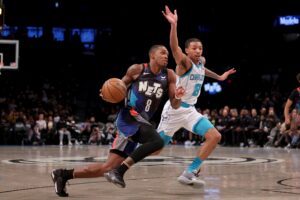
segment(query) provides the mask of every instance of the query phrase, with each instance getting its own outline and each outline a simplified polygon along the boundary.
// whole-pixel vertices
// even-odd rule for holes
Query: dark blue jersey
[[[144,64],[143,70],[139,77],[135,80],[132,83],[128,90],[127,106],[121,109],[118,115],[117,122],[117,126],[120,132],[126,136],[130,136],[136,133],[139,127],[139,123],[147,123],[152,117],[158,108],[162,100],[164,95],[167,94],[168,88],[168,82],[167,69],[163,69],[159,74],[153,74],[147,64]]]

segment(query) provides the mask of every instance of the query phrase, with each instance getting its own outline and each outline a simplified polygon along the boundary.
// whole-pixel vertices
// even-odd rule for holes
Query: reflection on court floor
[[[167,146],[159,156],[151,156],[135,166],[125,175],[126,189],[120,189],[109,183],[104,178],[84,179],[71,180],[68,189],[71,198],[82,199],[176,199],[270,199],[299,199],[300,191],[300,158],[298,150],[251,148],[229,148],[219,147],[203,165],[201,178],[206,181],[206,186],[200,190],[181,185],[177,182],[176,178],[192,160],[199,147]],[[51,170],[58,167],[67,168],[80,167],[90,163],[103,162],[109,150],[109,146],[75,146],[71,147],[47,146],[33,147],[11,146],[0,146],[0,199],[60,199],[56,195],[50,177]]]

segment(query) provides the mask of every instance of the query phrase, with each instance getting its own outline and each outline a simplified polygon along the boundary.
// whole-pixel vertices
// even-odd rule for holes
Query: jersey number
[[[192,94],[192,96],[198,96],[199,93],[201,88],[201,84],[196,84],[194,88],[194,90]]]
[[[150,99],[148,99],[146,103],[145,110],[147,113],[149,111],[152,103],[152,100]]]

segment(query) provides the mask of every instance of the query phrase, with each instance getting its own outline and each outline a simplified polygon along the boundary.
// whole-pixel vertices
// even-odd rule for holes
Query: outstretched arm
[[[236,72],[237,71],[233,68],[225,72],[221,75],[219,75],[212,71],[206,68],[205,69],[205,76],[207,76],[214,79],[221,81],[223,81],[227,79],[229,75],[230,75]]]
[[[174,13],[171,12],[168,6],[165,6],[165,11],[162,11],[163,14],[166,19],[167,19],[171,26],[170,33],[170,46],[172,53],[173,56],[177,65],[176,72],[179,75],[183,75],[192,65],[191,61],[187,57],[182,51],[178,44],[177,27],[178,16],[176,10],[174,10]]]
[[[181,102],[181,98],[184,94],[185,90],[181,87],[176,88],[176,75],[174,71],[170,69],[168,69],[168,73],[169,89],[169,97],[171,105],[174,109],[176,109],[180,107]]]

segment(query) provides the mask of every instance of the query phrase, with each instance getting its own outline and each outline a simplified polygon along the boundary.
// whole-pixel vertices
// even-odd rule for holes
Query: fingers
[[[236,72],[236,70],[237,69],[233,68],[227,71],[231,74]]]
[[[163,12],[164,15],[171,14],[169,13],[173,14],[172,13],[168,6],[166,4],[165,6],[165,12]],[[174,14],[177,15],[177,10],[174,10]]]
[[[166,18],[170,12],[170,11],[167,5],[165,5],[165,11],[162,11],[162,13]]]
[[[175,94],[176,92],[177,96],[181,96],[184,95],[185,91],[185,89],[181,86],[177,88],[176,89]]]
[[[182,87],[178,88],[179,91],[183,91],[186,90]]]
[[[165,7],[166,12],[170,12],[170,10],[168,6],[166,4]]]

